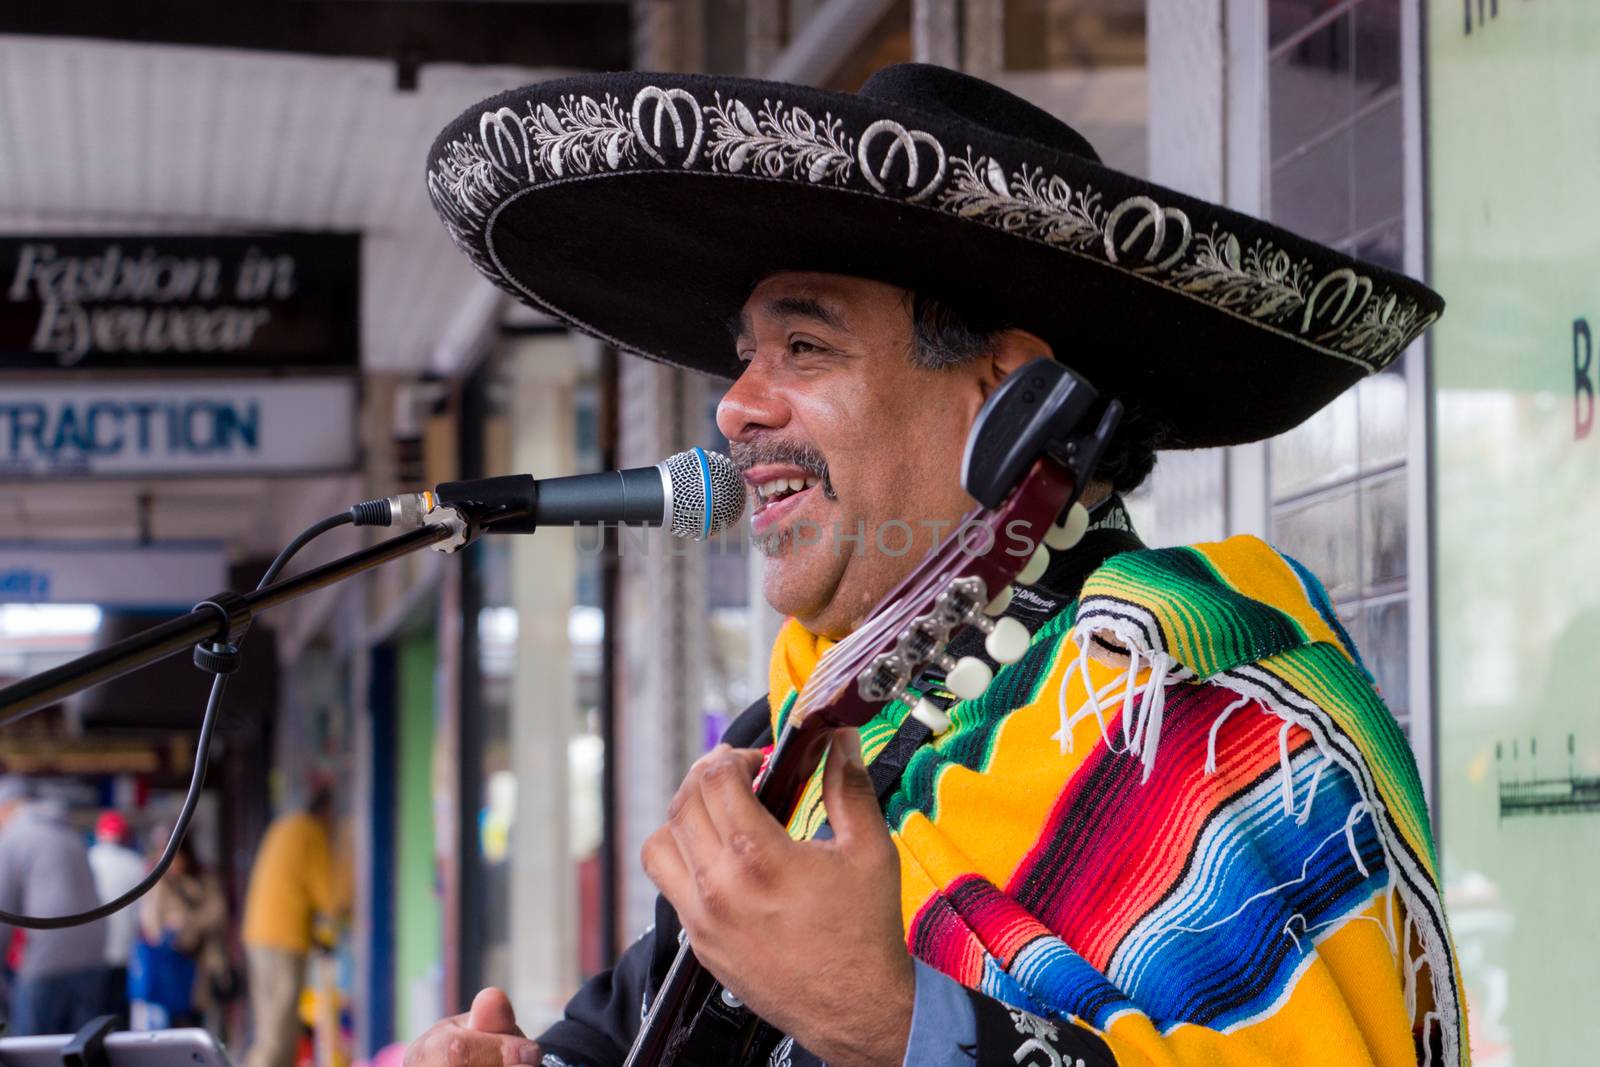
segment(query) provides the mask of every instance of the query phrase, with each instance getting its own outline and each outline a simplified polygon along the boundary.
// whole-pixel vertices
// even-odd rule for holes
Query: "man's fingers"
[[[854,729],[836,729],[832,735],[823,775],[823,798],[828,820],[841,844],[848,845],[854,840],[885,837],[887,832],[880,807],[863,759],[858,731]]]
[[[542,1057],[541,1051],[537,1045],[521,1037],[462,1030],[448,1039],[445,1061],[437,1067],[512,1067],[516,1065],[538,1065]],[[427,1063],[415,1067],[436,1067],[434,1063]]]
[[[693,878],[674,838],[668,828],[662,826],[648,838],[641,852],[641,862],[647,876],[680,914],[681,919],[693,905]]]
[[[458,1016],[439,1022],[406,1048],[403,1067],[508,1067],[539,1064],[543,1054],[537,1044],[519,1035],[486,1033],[466,1028],[464,1021],[468,1016]]]
[[[762,755],[758,750],[726,749],[713,754],[718,758],[708,760],[701,772],[700,788],[708,814],[724,843],[746,849],[752,844],[769,846],[788,840],[787,833],[753,795],[751,784],[761,765]]]
[[[491,987],[483,989],[475,996],[465,1021],[465,1026],[469,1029],[494,1034],[524,1036],[516,1023],[514,1011],[507,995],[500,989]]]
[[[697,769],[674,797],[670,806],[666,827],[676,844],[681,855],[691,871],[703,870],[714,863],[723,849],[722,837],[709,812],[701,789],[694,778],[701,772]]]

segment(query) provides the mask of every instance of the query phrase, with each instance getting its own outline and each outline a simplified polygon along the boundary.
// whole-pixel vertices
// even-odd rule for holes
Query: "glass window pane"
[[[1347,236],[1352,229],[1352,135],[1350,129],[1344,129],[1274,167],[1271,177],[1270,200],[1272,221],[1307,238],[1332,244]]]
[[[1353,487],[1313,501],[1285,508],[1274,515],[1274,541],[1279,548],[1301,562],[1322,580],[1330,596],[1337,602],[1355,597],[1360,591],[1359,571],[1360,533],[1357,492]]]
[[[1397,361],[1388,371],[1362,379],[1357,384],[1355,392],[1359,414],[1359,451],[1360,465],[1363,472],[1406,460],[1408,440],[1407,413],[1408,386],[1403,370],[1403,361]]]
[[[1328,11],[1335,0],[1268,0],[1269,44],[1274,46],[1301,31],[1314,20]]]
[[[1351,18],[1347,13],[1271,61],[1269,69],[1270,134],[1270,157],[1281,158],[1349,117],[1352,107],[1354,77],[1350,45]]]
[[[1401,61],[1400,8],[1398,0],[1364,0],[1353,11],[1354,106],[1358,108],[1371,99],[1399,87]]]
[[[1365,655],[1365,642],[1364,613],[1360,607],[1354,607],[1341,610],[1336,613],[1338,619],[1358,651]]]
[[[1398,220],[1391,225],[1364,235],[1350,250],[1351,254],[1364,261],[1404,274],[1404,244],[1403,223]]]
[[[1356,123],[1353,133],[1354,229],[1364,230],[1384,221],[1402,217],[1404,212],[1404,162],[1401,99],[1396,97]]]
[[[1407,473],[1403,470],[1366,483],[1361,490],[1363,518],[1362,541],[1364,560],[1363,570],[1368,593],[1391,592],[1403,587],[1407,576]]]
[[[1272,493],[1275,501],[1339,479],[1354,477],[1358,472],[1357,398],[1353,392],[1347,391],[1301,426],[1269,441]]]
[[[1408,605],[1404,598],[1367,606],[1364,610],[1365,646],[1362,650],[1364,660],[1374,675],[1378,689],[1385,702],[1399,719],[1409,718],[1409,668]]]

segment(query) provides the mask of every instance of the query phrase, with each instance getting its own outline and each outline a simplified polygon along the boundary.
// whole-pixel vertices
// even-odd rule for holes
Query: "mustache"
[[[760,464],[786,464],[794,466],[817,478],[826,498],[832,500],[837,498],[831,479],[827,462],[820,451],[809,445],[787,440],[762,438],[749,442],[730,442],[729,454],[741,474]]]

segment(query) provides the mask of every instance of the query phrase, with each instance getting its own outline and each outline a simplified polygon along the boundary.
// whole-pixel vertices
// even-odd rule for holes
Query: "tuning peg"
[[[984,613],[989,616],[997,616],[1002,614],[1010,604],[1014,594],[1014,587],[1008,584],[985,606]]]
[[[948,670],[945,681],[950,690],[963,700],[975,699],[983,694],[994,674],[989,666],[975,657],[967,656],[960,659]]]
[[[1089,514],[1082,504],[1075,502],[1061,523],[1051,526],[1044,535],[1044,542],[1052,549],[1060,551],[1070,548],[1078,543],[1087,531],[1089,523]]]
[[[920,698],[912,708],[911,715],[929,729],[936,736],[941,735],[951,727],[951,719],[939,708],[926,698]]]
[[[1025,626],[1015,618],[1006,617],[996,620],[994,626],[985,639],[985,648],[992,659],[1003,665],[1015,662],[1023,656],[1029,645],[1031,637]]]
[[[1041,578],[1048,566],[1049,560],[1049,550],[1042,544],[1037,547],[1027,563],[1017,575],[1015,580],[1018,585],[1031,585]]]

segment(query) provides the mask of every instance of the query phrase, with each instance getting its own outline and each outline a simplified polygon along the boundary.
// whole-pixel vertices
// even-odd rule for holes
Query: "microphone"
[[[729,457],[696,447],[676,454],[651,467],[537,480],[526,474],[441,483],[433,492],[410,493],[356,505],[357,525],[421,525],[433,510],[443,508],[463,513],[491,533],[529,533],[540,527],[613,523],[667,527],[673,536],[703,540],[735,523],[743,513],[746,497],[744,482]]]

